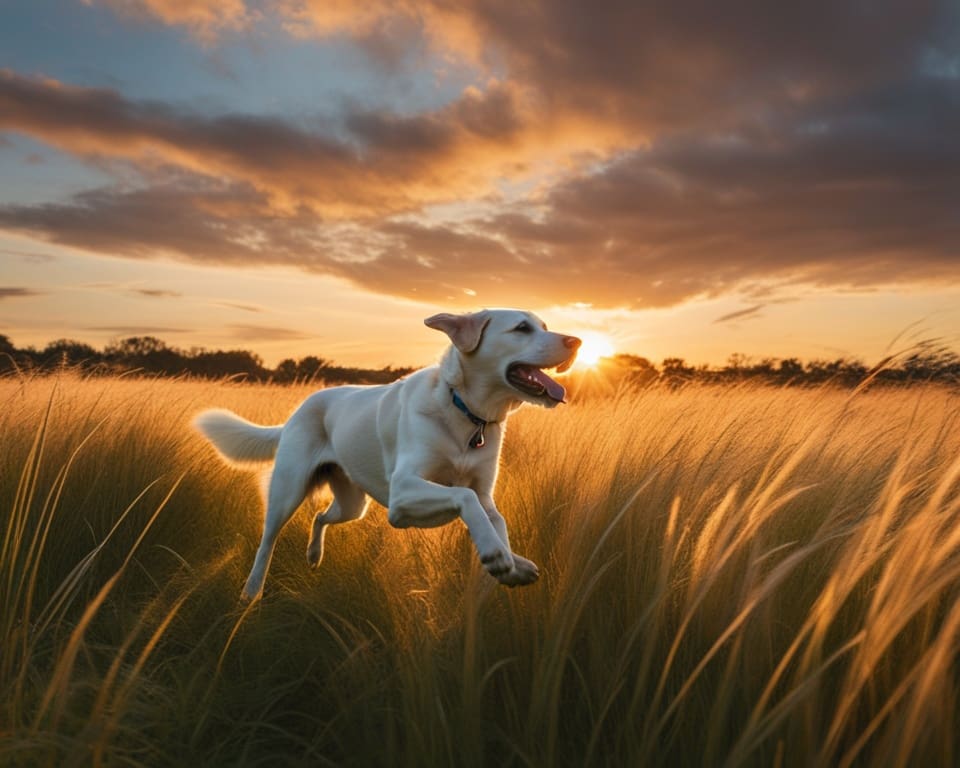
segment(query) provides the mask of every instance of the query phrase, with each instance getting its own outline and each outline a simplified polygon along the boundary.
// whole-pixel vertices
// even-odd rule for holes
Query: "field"
[[[260,478],[222,465],[187,425],[195,410],[222,405],[260,422],[282,422],[308,389],[128,378],[86,379],[66,373],[56,377],[0,379],[0,765],[297,765],[398,766],[955,765],[960,758],[960,394],[932,386],[862,391],[701,386],[619,391],[547,412],[526,407],[510,422],[498,495],[516,550],[541,564],[541,581],[527,589],[503,589],[483,573],[462,525],[432,531],[392,530],[382,509],[328,534],[326,558],[316,572],[304,560],[309,514],[302,510],[283,533],[262,601],[246,609],[237,599],[261,530]]]

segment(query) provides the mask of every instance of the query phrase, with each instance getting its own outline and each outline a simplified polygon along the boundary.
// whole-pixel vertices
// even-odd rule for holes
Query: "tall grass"
[[[308,390],[180,381],[86,380],[66,373],[60,378],[3,380],[0,389],[0,763],[31,765],[732,765],[944,765],[957,763],[960,557],[960,396],[934,387],[857,392],[746,387],[627,391],[549,412],[525,408],[510,421],[498,496],[517,551],[541,564],[542,579],[532,587],[508,591],[484,575],[463,528],[394,531],[377,508],[363,521],[331,530],[324,562],[316,573],[305,567],[309,515],[301,512],[282,535],[263,601],[247,608],[236,601],[260,533],[259,478],[224,467],[186,425],[197,408],[223,405],[261,423],[282,421]]]

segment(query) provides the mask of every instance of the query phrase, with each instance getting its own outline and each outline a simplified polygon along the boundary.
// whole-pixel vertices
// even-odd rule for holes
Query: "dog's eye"
[[[512,330],[514,331],[524,333],[529,333],[533,331],[532,325],[526,321],[522,321]]]

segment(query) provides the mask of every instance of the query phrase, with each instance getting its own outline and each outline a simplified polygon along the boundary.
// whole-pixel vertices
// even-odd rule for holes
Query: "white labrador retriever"
[[[384,386],[338,386],[311,394],[282,426],[258,426],[222,409],[201,412],[193,422],[228,461],[243,462],[275,461],[269,486],[264,532],[242,595],[251,600],[260,596],[278,535],[309,492],[326,483],[333,492],[334,502],[314,519],[306,558],[313,567],[320,563],[326,526],[360,519],[366,512],[368,495],[388,509],[388,520],[394,527],[437,527],[459,518],[466,524],[486,571],[508,586],[527,585],[539,577],[537,565],[511,551],[506,525],[492,498],[507,415],[525,401],[551,408],[564,401],[565,389],[545,373],[543,368],[569,369],[581,343],[578,338],[548,331],[545,324],[532,313],[515,310],[488,310],[466,315],[437,314],[424,321],[427,326],[445,332],[453,343],[438,364]]]

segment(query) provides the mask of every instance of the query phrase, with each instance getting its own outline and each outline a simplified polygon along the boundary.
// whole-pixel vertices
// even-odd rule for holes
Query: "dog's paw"
[[[501,584],[512,587],[528,585],[534,583],[539,577],[539,570],[537,565],[531,561],[518,555],[514,555],[514,568],[502,575],[497,577]]]
[[[514,569],[514,559],[510,552],[501,548],[496,548],[480,555],[481,562],[488,573],[499,580]]]

